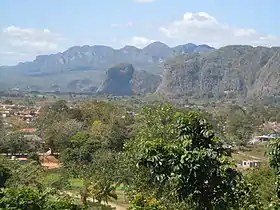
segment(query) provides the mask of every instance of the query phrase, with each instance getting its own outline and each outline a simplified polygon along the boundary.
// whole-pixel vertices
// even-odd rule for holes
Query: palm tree
[[[80,193],[81,202],[83,205],[87,205],[87,200],[89,196],[89,192],[87,187],[83,187],[85,188],[81,189],[79,193]]]
[[[115,185],[120,186],[122,186],[123,190],[123,201],[125,201],[125,193],[130,185],[132,181],[132,176],[131,176],[127,174],[122,175],[124,176],[120,176],[116,177],[116,182],[117,184]]]
[[[112,198],[116,200],[118,199],[118,197],[116,193],[116,185],[105,179],[104,179],[90,185],[89,189],[90,193],[93,197],[93,199],[98,201],[100,204],[103,200],[107,205],[109,200]]]

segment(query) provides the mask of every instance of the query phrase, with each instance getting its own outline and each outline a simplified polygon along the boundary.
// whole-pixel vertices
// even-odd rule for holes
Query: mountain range
[[[96,90],[106,78],[106,71],[110,68],[119,63],[131,63],[136,70],[136,74],[143,77],[143,74],[160,75],[163,73],[163,65],[168,58],[187,53],[202,53],[212,51],[215,49],[207,45],[197,45],[190,43],[174,47],[170,47],[162,42],[155,42],[150,44],[142,49],[137,48],[133,46],[126,46],[120,49],[114,49],[108,46],[99,45],[91,46],[75,46],[70,48],[64,52],[50,55],[38,55],[35,60],[31,62],[24,62],[14,66],[4,66],[0,67],[0,89],[6,89],[17,88],[29,91],[35,90],[44,91],[71,91],[75,92],[92,91]]]
[[[100,93],[120,96],[137,94],[156,93],[170,98],[217,99],[225,98],[230,99],[243,98],[257,100],[280,98],[280,47],[255,47],[247,45],[231,45],[215,49],[207,45],[184,44],[172,48],[161,42],[155,42],[142,49],[131,46],[126,46],[118,50],[107,46],[90,46],[72,47],[62,53],[38,56],[34,61],[22,63],[9,67],[0,67],[0,88],[12,89],[16,87],[23,90],[77,92],[84,92]]]

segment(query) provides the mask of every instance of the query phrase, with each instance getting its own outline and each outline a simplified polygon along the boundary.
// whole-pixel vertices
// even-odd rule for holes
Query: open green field
[[[259,160],[263,162],[267,162],[267,158],[265,155],[266,148],[266,144],[255,144],[257,145],[253,145],[247,148],[244,148],[244,150],[233,153],[233,158],[238,162],[244,160]]]
[[[83,188],[84,184],[84,183],[83,179],[77,178],[69,178],[68,180],[69,184],[68,191],[74,194],[79,194],[79,191]],[[116,194],[118,195],[118,200],[115,200],[111,199],[110,202],[121,206],[126,208],[127,207],[129,206],[129,202],[127,197],[125,196],[123,187],[122,186],[118,186],[116,190]],[[59,170],[57,170],[46,174],[48,175],[43,178],[45,184],[47,184],[54,181],[54,180],[58,180],[61,175]]]

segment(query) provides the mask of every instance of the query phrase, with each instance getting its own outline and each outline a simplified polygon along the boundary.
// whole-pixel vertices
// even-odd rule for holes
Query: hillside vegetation
[[[280,92],[279,84],[280,74],[280,48],[255,47],[249,46],[226,46],[212,52],[201,54],[185,54],[172,59],[165,63],[165,72],[163,80],[158,89],[158,93],[172,97],[208,98],[213,98],[217,99],[224,98],[260,98],[278,96]]]

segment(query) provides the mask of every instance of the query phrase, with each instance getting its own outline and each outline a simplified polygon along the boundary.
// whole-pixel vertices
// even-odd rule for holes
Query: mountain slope
[[[69,84],[74,90],[78,89],[72,85],[72,81],[89,79],[92,82],[91,87],[98,87],[105,76],[106,70],[118,63],[129,63],[133,65],[136,70],[143,70],[157,74],[162,74],[163,64],[168,58],[184,53],[203,52],[213,51],[214,48],[204,45],[200,45],[188,44],[172,48],[160,42],[154,42],[142,49],[131,46],[126,46],[120,49],[114,49],[110,47],[101,45],[89,46],[75,46],[70,48],[64,52],[55,54],[37,56],[34,61],[21,63],[15,66],[9,67],[0,67],[0,88],[10,88],[17,87],[21,89],[28,90],[34,86],[42,91],[46,90],[48,91],[52,90],[53,84],[58,85],[60,90],[68,90]],[[190,45],[193,47],[188,47]]]
[[[100,93],[105,94],[116,96],[127,96],[132,95],[132,86],[131,81],[133,76],[134,70],[135,72],[134,67],[130,64],[125,63],[121,63],[109,69],[108,70],[106,74],[106,78],[103,83],[97,91]]]
[[[161,80],[160,76],[152,74],[142,70],[140,71],[135,71],[134,67],[130,64],[126,63],[117,64],[117,65],[107,70],[106,77],[102,84],[98,89],[97,92],[103,94],[115,96],[130,96],[134,94],[143,95],[147,93],[151,93],[155,92]]]
[[[135,71],[133,75],[132,82],[132,89],[134,94],[140,95],[144,95],[148,93],[154,93],[157,89],[161,81],[161,76],[150,73],[143,70],[139,70],[141,71]]]
[[[226,46],[212,52],[201,54],[182,55],[168,61],[165,65],[165,73],[162,82],[156,92],[171,97],[213,98],[227,97],[230,98],[245,97],[250,98],[277,95],[280,93],[280,48],[255,47],[249,46]]]

